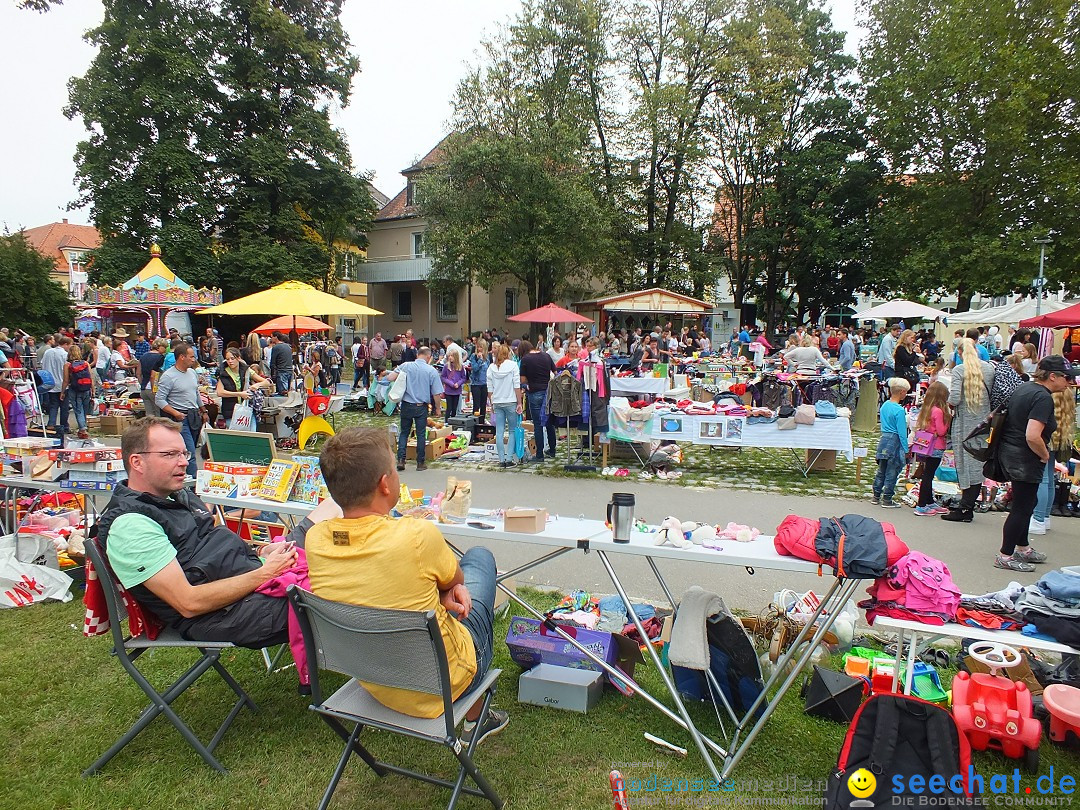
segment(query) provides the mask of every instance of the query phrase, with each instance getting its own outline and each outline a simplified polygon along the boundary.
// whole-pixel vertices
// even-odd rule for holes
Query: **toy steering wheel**
[[[1019,652],[1014,648],[999,642],[985,641],[977,641],[969,647],[968,654],[975,660],[991,669],[991,674],[997,674],[997,670],[1014,667],[1020,664],[1022,659]]]

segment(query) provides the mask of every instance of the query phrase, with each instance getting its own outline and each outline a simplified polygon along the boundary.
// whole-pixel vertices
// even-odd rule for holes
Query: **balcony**
[[[416,257],[392,260],[368,260],[357,267],[356,280],[360,282],[373,283],[413,282],[426,280],[431,270],[433,260],[429,257]]]

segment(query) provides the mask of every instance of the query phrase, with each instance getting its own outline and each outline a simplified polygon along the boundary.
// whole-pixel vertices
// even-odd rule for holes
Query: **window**
[[[421,257],[425,255],[423,241],[423,232],[412,233],[412,257]]]
[[[442,321],[457,321],[457,292],[448,294],[439,294],[437,301],[437,320]]]
[[[337,277],[346,281],[356,281],[356,255],[349,251],[343,251],[335,253],[335,269]]]
[[[509,317],[517,314],[517,290],[509,288],[505,290],[505,316]]]
[[[398,289],[393,292],[393,316],[394,320],[412,320],[412,289]]]
[[[412,206],[416,204],[416,189],[414,181],[411,178],[407,180],[406,197],[406,206]]]

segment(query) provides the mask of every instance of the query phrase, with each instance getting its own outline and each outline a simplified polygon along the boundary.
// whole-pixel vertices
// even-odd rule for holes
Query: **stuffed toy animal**
[[[686,548],[690,547],[694,544],[685,537],[682,527],[684,525],[677,518],[669,516],[663,520],[657,529],[654,535],[654,544],[658,546],[666,544],[670,544],[678,548]]]
[[[702,523],[687,521],[682,523],[683,535],[695,545],[701,545],[705,544],[710,540],[715,539],[717,530],[714,526]]]

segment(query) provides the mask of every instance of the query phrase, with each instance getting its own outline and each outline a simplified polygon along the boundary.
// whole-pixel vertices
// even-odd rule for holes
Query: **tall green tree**
[[[605,260],[613,255],[612,229],[589,176],[574,164],[554,162],[550,153],[535,153],[519,139],[484,134],[452,139],[447,145],[447,161],[421,175],[418,193],[421,211],[430,223],[425,235],[425,249],[433,258],[434,268],[428,283],[443,289],[456,289],[471,280],[488,289],[501,281],[514,280],[525,290],[532,307],[579,296],[591,290],[591,280],[603,274]]]
[[[220,147],[218,119],[222,97],[210,71],[220,28],[209,0],[106,0],[103,22],[85,36],[99,50],[85,75],[70,81],[67,117],[81,118],[89,134],[76,148],[76,174],[80,195],[72,206],[89,205],[93,223],[104,237],[90,271],[94,282],[116,284],[126,280],[146,263],[149,245],[156,240],[164,246],[170,265],[191,284],[215,286],[218,264],[211,246],[212,232],[219,213],[217,202],[221,186],[213,161]]]
[[[345,106],[359,62],[349,51],[349,40],[340,23],[341,0],[221,0],[221,27],[227,34],[219,44],[221,57],[216,76],[224,95],[221,120],[224,143],[219,153],[219,164],[225,183],[218,234],[224,249],[221,259],[222,274],[231,291],[248,292],[291,278],[308,281],[320,281],[331,258],[327,245],[305,231],[304,214],[315,209],[326,186],[336,186],[340,214],[362,231],[371,213],[371,203],[362,179],[353,175],[345,137],[329,123],[329,108],[334,104]]]
[[[693,254],[704,247],[698,229],[691,224],[693,189],[700,188],[706,150],[705,120],[707,107],[728,72],[728,40],[724,30],[734,7],[730,0],[630,0],[620,27],[621,47],[626,59],[625,70],[632,87],[633,103],[631,148],[639,157],[644,170],[638,201],[642,220],[638,241],[645,286],[682,286],[679,279],[689,279],[686,263],[675,261],[682,254]]]
[[[1032,237],[1054,233],[1058,247],[1048,268],[1053,281],[1076,288],[1078,264],[1076,141],[1080,133],[1077,122],[1077,8],[1072,0],[1039,0],[1033,3],[981,3],[969,0],[874,0],[863,7],[869,32],[862,47],[860,67],[873,136],[888,158],[891,180],[874,228],[872,281],[880,286],[911,293],[956,293],[961,311],[967,309],[974,293],[1000,294],[1029,288],[1038,253]]]
[[[71,300],[66,290],[49,276],[53,266],[52,260],[37,252],[28,242],[22,232],[11,233],[5,231],[0,237],[0,286],[4,291],[4,325],[14,330],[21,329],[32,335],[38,336],[54,332],[59,326],[71,324],[73,317]]]

